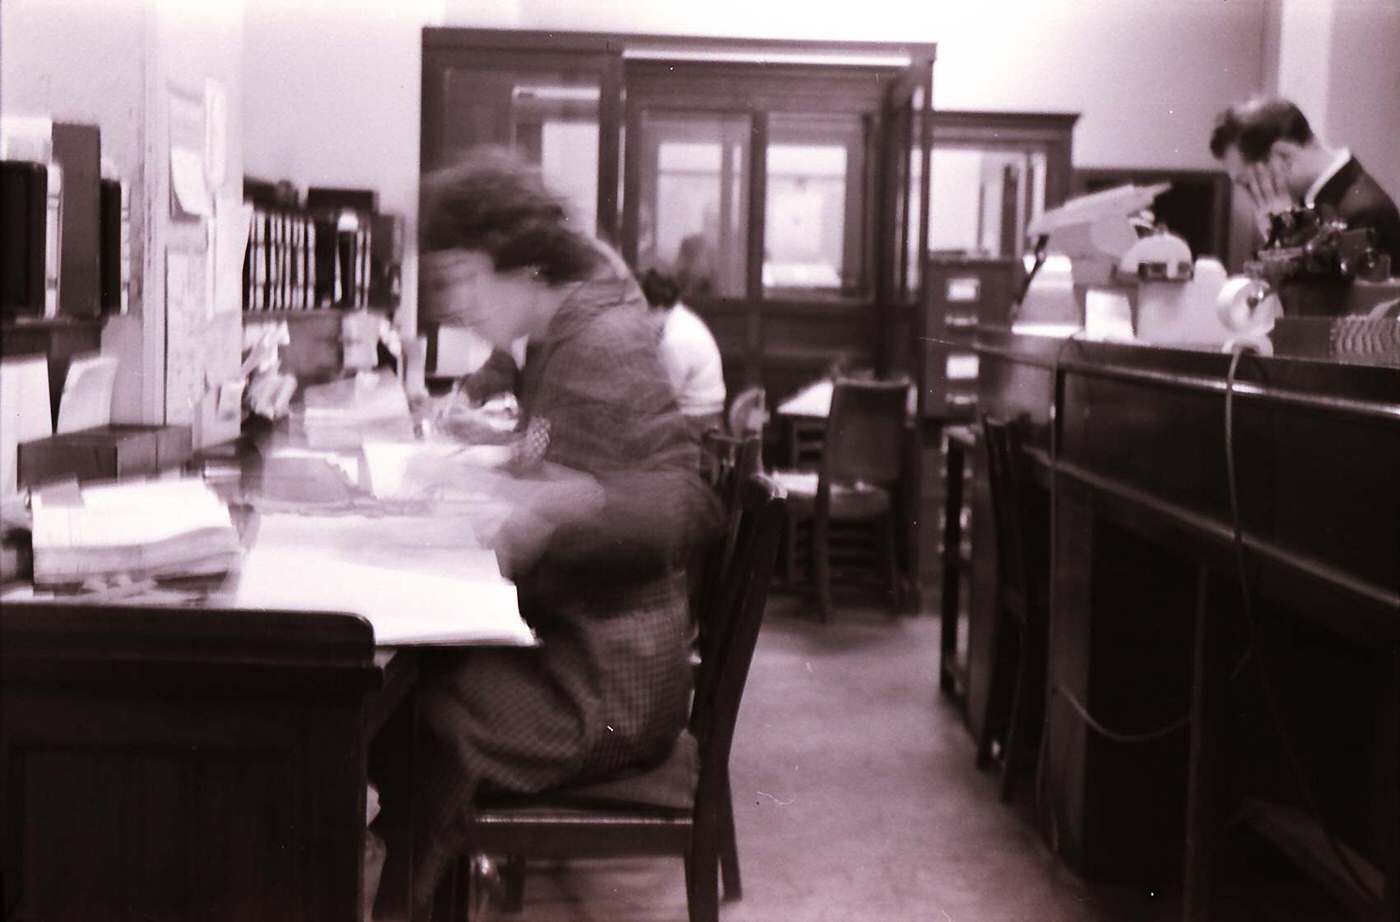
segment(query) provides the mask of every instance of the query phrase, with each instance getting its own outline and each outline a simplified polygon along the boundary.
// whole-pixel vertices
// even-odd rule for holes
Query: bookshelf
[[[244,199],[254,208],[243,270],[243,309],[246,315],[291,316],[330,308],[396,310],[400,298],[403,222],[399,215],[379,213],[373,191],[310,188],[304,198],[289,182],[270,182],[244,177]]]

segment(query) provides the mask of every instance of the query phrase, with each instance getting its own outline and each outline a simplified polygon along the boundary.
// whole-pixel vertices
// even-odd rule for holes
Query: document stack
[[[73,484],[36,492],[32,498],[32,541],[35,586],[74,586],[90,580],[129,576],[134,579],[166,579],[224,574],[234,567],[241,553],[239,537],[226,506],[200,479],[183,479],[92,485],[79,489]]]
[[[365,371],[353,377],[306,389],[303,422],[307,445],[312,448],[357,450],[366,441],[412,440],[414,433],[414,422],[402,384],[393,374]]]

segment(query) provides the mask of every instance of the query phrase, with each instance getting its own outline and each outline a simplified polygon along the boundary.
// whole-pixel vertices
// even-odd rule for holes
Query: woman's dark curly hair
[[[537,269],[542,280],[555,285],[585,279],[591,275],[603,259],[587,232],[573,228],[562,199],[546,187],[538,170],[511,152],[498,149],[480,149],[424,178],[422,186],[421,247],[424,252],[457,249],[487,253],[499,273],[527,267]]]

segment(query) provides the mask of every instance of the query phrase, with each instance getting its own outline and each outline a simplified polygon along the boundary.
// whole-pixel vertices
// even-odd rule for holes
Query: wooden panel
[[[1210,585],[1209,600],[1213,670],[1240,662],[1246,630],[1233,550],[1225,458],[1225,384],[1229,355],[1018,337],[984,328],[977,335],[981,359],[980,402],[990,412],[1031,416],[1031,454],[1056,495],[1054,591],[1048,668],[1054,697],[1047,723],[1047,809],[1061,854],[1082,871],[1152,884],[1173,875],[1183,843],[1178,827],[1189,737],[1178,730],[1152,742],[1106,741],[1067,705],[1072,694],[1099,723],[1127,734],[1175,726],[1186,713],[1200,585]],[[1388,473],[1400,458],[1400,371],[1277,357],[1242,360],[1232,425],[1252,613],[1268,627],[1252,655],[1269,661],[1283,715],[1329,823],[1348,843],[1371,856],[1392,849],[1376,866],[1395,867],[1395,756],[1391,742],[1400,603],[1400,520],[1376,510],[1400,508],[1400,483]],[[1219,796],[1224,815],[1232,808],[1218,779],[1229,774],[1268,797],[1297,798],[1296,780],[1277,756],[1277,738],[1251,680],[1228,683],[1228,714],[1218,701],[1196,706],[1197,721],[1226,721],[1221,768],[1192,781],[1193,829],[1210,830],[1209,804]],[[984,701],[988,598],[995,585],[982,495],[976,511],[970,707],[975,720]],[[1193,847],[1192,906],[1201,902],[1208,842]],[[1061,429],[1053,460],[1046,449],[1052,403]]]
[[[12,602],[0,615],[3,694],[0,698],[0,821],[7,902],[16,918],[54,920],[109,918],[153,920],[354,919],[359,911],[365,799],[366,696],[379,679],[369,625],[351,616],[88,607],[29,606]]]

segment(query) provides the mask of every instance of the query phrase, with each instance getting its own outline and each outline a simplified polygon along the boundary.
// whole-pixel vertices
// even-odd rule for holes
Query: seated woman
[[[501,349],[523,335],[537,346],[524,369],[514,476],[491,485],[514,505],[495,541],[503,571],[516,581],[521,609],[542,643],[535,649],[477,649],[447,654],[425,677],[419,694],[424,746],[417,765],[412,897],[417,907],[427,906],[437,881],[459,849],[461,822],[479,785],[530,793],[660,760],[667,754],[687,718],[690,677],[687,656],[690,625],[683,568],[690,547],[713,527],[716,503],[697,474],[698,456],[657,355],[655,334],[641,290],[616,255],[569,223],[561,199],[546,189],[534,171],[508,155],[489,152],[425,179],[422,240],[429,320],[468,325]],[[405,792],[384,791],[385,823],[408,811]],[[385,878],[408,856],[395,853],[391,839]]]
[[[643,274],[641,282],[646,298],[661,322],[660,356],[674,390],[681,413],[686,417],[697,439],[710,429],[723,429],[722,415],[726,396],[721,357],[715,340],[703,320],[679,300],[680,284],[675,278],[661,269],[651,268]]]

